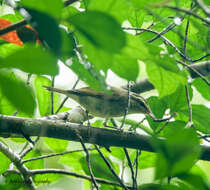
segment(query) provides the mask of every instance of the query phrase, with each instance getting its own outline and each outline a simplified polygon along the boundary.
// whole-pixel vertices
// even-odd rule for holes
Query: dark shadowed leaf
[[[97,11],[90,11],[86,12],[83,12],[71,17],[68,19],[71,24],[74,25],[77,30],[96,46],[112,53],[119,52],[121,48],[125,45],[125,35],[121,28],[121,27],[114,18],[107,14]]]
[[[27,10],[27,8],[36,10],[42,12],[44,12],[49,15],[57,19],[59,19],[60,18],[63,6],[62,0],[43,0],[45,1],[39,0],[29,0],[31,1],[26,0],[22,0],[21,2],[22,6],[24,6]]]
[[[62,38],[61,34],[57,21],[52,17],[45,13],[37,11],[38,10],[30,9],[28,8],[27,10],[30,14],[32,17],[32,25],[38,33],[41,41],[42,41],[46,42],[50,49],[56,54],[60,50],[62,43]]]

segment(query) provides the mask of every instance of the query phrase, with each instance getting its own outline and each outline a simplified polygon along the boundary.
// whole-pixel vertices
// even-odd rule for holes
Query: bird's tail
[[[63,94],[68,95],[68,91],[66,90],[61,89],[47,86],[42,86],[47,90],[53,92],[57,92]]]

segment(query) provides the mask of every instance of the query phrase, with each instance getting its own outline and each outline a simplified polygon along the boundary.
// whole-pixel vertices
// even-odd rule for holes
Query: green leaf
[[[204,133],[205,134],[209,134],[210,132],[210,126],[209,128],[210,124],[210,109],[203,105],[192,105],[192,116],[194,124],[197,130],[198,130]],[[184,109],[180,111],[182,112],[182,113],[187,116],[189,115],[188,113],[188,109]]]
[[[167,105],[169,109],[170,108],[171,113],[178,112],[179,112],[181,108],[186,107],[187,107],[187,102],[185,86],[181,85],[179,85],[174,93],[171,94],[162,98],[162,101],[164,101],[166,105]]]
[[[161,185],[163,184],[157,184],[153,183],[155,184],[149,183],[151,184],[144,184],[138,187],[140,188],[137,189],[146,190],[184,190],[182,189],[177,186],[170,184],[164,185],[166,184]]]
[[[201,78],[198,78],[194,80],[192,84],[193,84],[194,87],[195,85],[196,90],[200,92],[203,97],[208,100],[210,100],[210,86],[205,83]]]
[[[97,47],[93,44],[87,39],[82,35],[78,35],[77,33],[77,36],[81,44],[83,44],[83,53],[87,55],[88,59],[91,63],[93,65],[97,68],[98,71],[103,70],[106,75],[107,71],[111,66],[113,62],[113,54],[111,54],[103,49]]]
[[[0,172],[1,174],[7,170],[8,168],[9,170],[9,164],[11,163],[9,159],[2,153],[0,152],[1,161],[0,164]]]
[[[156,179],[159,178],[157,179],[163,178],[167,176],[172,176],[180,174],[186,172],[193,166],[195,162],[198,158],[200,154],[201,150],[199,143],[199,140],[196,133],[192,128],[188,129],[178,128],[179,127],[175,128],[174,127],[174,131],[171,135],[169,132],[167,139],[164,143],[159,139],[153,139],[153,145],[157,152],[159,152],[158,158],[156,162]]]
[[[155,153],[143,151],[141,151],[141,154],[139,156],[139,163],[142,163],[138,165],[139,170],[140,169],[153,168],[155,167],[156,156],[157,157]],[[132,160],[132,156],[133,157],[133,161],[136,157],[136,152],[135,152],[130,156]]]
[[[167,108],[166,104],[162,100],[155,96],[152,96],[148,98],[147,101],[149,104],[153,114],[158,118],[162,118]]]
[[[105,82],[105,77],[100,74],[93,66],[88,63],[89,65],[86,66],[86,65],[80,63],[78,59],[75,57],[73,57],[72,60],[73,63],[69,66],[70,69],[77,74],[79,79],[80,79],[86,83],[92,88],[96,89],[97,90],[104,90],[106,89]]]
[[[68,166],[71,168],[71,171],[79,172],[83,171],[82,166],[80,161],[84,156],[83,152],[73,152],[75,153],[65,154],[60,158],[59,162]]]
[[[18,11],[15,11],[15,14],[6,14],[1,16],[0,18],[1,18],[11,21],[13,23],[20,21],[24,18],[23,17]]]
[[[123,160],[125,158],[125,154],[123,150],[123,149],[116,147],[109,147],[111,148],[112,156],[113,156],[119,159],[119,160]]]
[[[153,96],[147,99],[147,100],[149,104],[153,114],[158,118],[162,119],[165,112],[167,108],[167,104],[164,104],[166,103],[157,97]],[[155,122],[150,116],[146,116],[147,120],[149,123],[150,128],[151,128],[155,131],[157,131],[163,127],[164,123],[159,122]]]
[[[182,74],[182,73],[178,71],[174,65],[174,63],[168,62],[164,62],[167,60],[161,59],[159,60],[146,62],[146,70],[149,77],[150,82],[152,82],[155,87],[158,91],[160,97],[163,97],[173,93],[173,91],[174,93],[179,86],[179,85],[183,85],[186,84],[187,80],[186,79]]]
[[[112,71],[116,73],[119,76],[127,80],[135,81],[138,76],[139,72],[139,65],[137,60],[144,60],[148,58],[148,50],[145,46],[142,40],[137,36],[132,35],[130,34],[126,34],[126,39],[127,43],[125,47],[123,48],[119,54],[114,55],[114,56],[113,62],[110,67]]]
[[[7,187],[7,189],[11,190],[9,189],[22,189],[24,187],[24,183],[23,179],[19,174],[15,173],[8,173],[5,178],[5,184],[9,185]]]
[[[14,106],[4,95],[1,91],[0,89],[0,114],[9,115],[11,115],[16,112],[16,108]]]
[[[184,129],[186,125],[186,122],[180,120],[176,120],[176,121],[169,122],[165,128],[160,132],[160,136],[167,137],[169,137],[173,135],[175,131]]]
[[[178,178],[190,184],[194,189],[205,190],[209,190],[210,187],[207,185],[201,176],[193,174],[184,174],[179,176],[178,177]]]
[[[205,4],[208,6],[210,6],[210,2],[208,0],[204,0]]]
[[[83,12],[74,16],[71,17],[67,20],[73,25],[74,25],[77,30],[96,46],[105,50],[109,52],[114,53],[118,52],[124,47],[126,42],[125,35],[117,21],[110,16],[104,13],[97,11],[89,11],[87,12]]]
[[[112,16],[116,19],[121,23],[126,20],[129,15],[131,9],[132,10],[134,9],[130,6],[129,5],[126,0],[99,0],[101,1],[96,0],[92,0],[88,2],[87,6],[87,10],[90,11],[99,11],[103,12]]]
[[[62,11],[62,19],[64,19],[64,20],[76,14],[80,13],[80,11],[76,8],[72,6],[66,6],[68,7],[64,7]]]
[[[25,163],[24,165],[27,167],[31,169],[44,168],[45,164],[44,161],[45,163],[45,159],[38,159],[36,160],[30,161]],[[36,145],[36,148],[34,149],[24,156],[24,159],[30,159],[36,157],[42,156],[42,153]],[[43,143],[42,141],[41,143]],[[40,146],[39,144],[38,146]]]
[[[43,86],[51,86],[51,82],[47,77],[41,76],[36,76],[35,80],[34,78],[35,91],[38,102],[38,105],[40,116],[46,116],[51,114],[51,107],[52,107],[51,103],[51,99],[50,92],[43,88]],[[54,93],[54,108],[57,108],[59,105],[59,95],[58,93]]]
[[[23,47],[17,45],[12,43],[4,43],[6,44],[1,44],[0,47],[0,57],[3,58],[4,58],[15,53],[17,51],[23,49]],[[1,62],[1,58],[0,60]]]
[[[8,72],[4,70],[0,70],[0,89],[3,95],[16,107],[18,111],[21,111],[30,115],[33,115],[36,105],[36,104],[32,90],[22,81],[16,77],[10,72]],[[24,100],[24,104],[23,102]]]
[[[131,57],[124,55],[116,55],[114,61],[114,62],[111,67],[111,70],[117,74],[119,76],[127,80],[131,81],[135,81],[139,73],[139,68],[137,60]]]
[[[148,8],[152,8],[150,7],[154,4],[157,4],[157,6],[160,2],[160,5],[162,1],[163,3],[163,0],[155,0],[151,1],[145,0],[138,1],[140,0],[128,0],[131,4],[132,2],[132,5],[136,8],[142,9],[148,6]]]
[[[131,57],[132,58],[139,59],[143,61],[144,61],[150,58],[151,55],[149,53],[148,47],[146,46],[144,41],[138,36],[135,36],[127,33],[126,35],[126,39],[127,43],[125,47],[122,50],[120,54],[124,54]]]
[[[97,177],[104,178],[109,180],[116,181],[116,179],[108,167],[105,163],[104,161],[98,153],[91,153],[90,156],[90,161],[93,173],[95,177]],[[83,169],[85,172],[85,173],[89,175],[89,172],[87,164],[86,157],[84,157],[80,159],[80,163],[82,164]],[[113,163],[111,161],[108,157],[105,158],[108,160],[112,167],[115,171],[117,174],[119,171],[119,169],[114,167]]]
[[[0,68],[15,68],[20,69],[25,72],[39,74],[43,74],[50,75],[54,76],[58,74],[58,67],[56,58],[53,56],[48,52],[42,48],[41,47],[37,47],[30,45],[26,45],[24,48],[19,50],[3,59],[0,59]]]
[[[64,152],[66,149],[68,145],[68,141],[66,140],[56,139],[50,138],[46,138],[46,136],[44,140],[45,142],[50,148],[56,152]]]
[[[60,18],[63,6],[63,2],[60,0],[52,0],[54,1],[48,0],[43,0],[45,1],[39,0],[22,0],[21,3],[21,5],[25,7],[27,10],[27,8],[36,10],[42,12],[43,12],[58,19]]]

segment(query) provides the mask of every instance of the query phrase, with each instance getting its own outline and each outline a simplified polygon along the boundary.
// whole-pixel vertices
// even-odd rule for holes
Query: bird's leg
[[[114,129],[118,129],[117,125],[116,124],[116,123],[112,117],[110,120],[112,122],[113,126],[111,126],[107,125],[107,121],[109,120],[107,117],[103,123],[104,127],[113,128]]]
[[[168,121],[175,116],[176,116],[176,113],[172,113],[172,115],[166,118],[162,119],[157,119],[153,114],[149,114],[149,115],[153,120],[155,122],[161,122]]]
[[[87,118],[88,124],[87,128],[88,126],[88,138],[90,138],[91,134],[90,136],[91,132],[90,134],[90,129],[91,125],[90,127],[89,115],[88,110],[85,110]]]
[[[88,126],[89,128],[90,126],[89,115],[88,110],[85,110],[87,118]]]

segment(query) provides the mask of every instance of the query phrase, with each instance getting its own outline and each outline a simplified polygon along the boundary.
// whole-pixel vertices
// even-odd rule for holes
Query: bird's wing
[[[105,93],[101,92],[95,90],[88,87],[83,87],[83,88],[72,90],[67,90],[67,92],[68,92],[75,95],[85,96],[89,96],[99,98],[103,98],[104,94]]]

